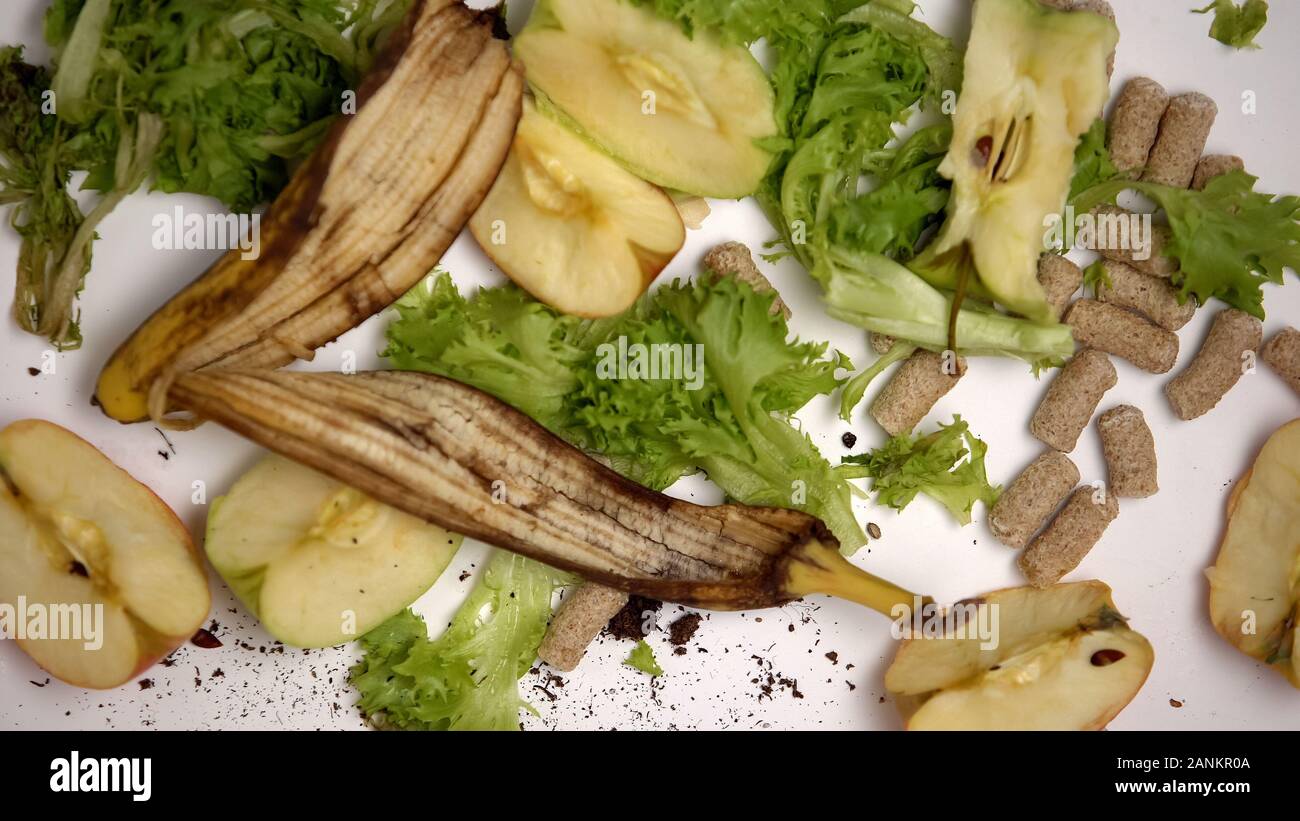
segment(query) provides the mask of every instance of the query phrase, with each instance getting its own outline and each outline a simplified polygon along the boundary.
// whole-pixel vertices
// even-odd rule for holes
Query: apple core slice
[[[983,0],[975,5],[970,42],[966,52],[963,84],[954,114],[952,144],[939,172],[954,182],[945,222],[934,242],[917,259],[912,268],[936,286],[955,290],[964,280],[968,293],[993,300],[1028,318],[1048,325],[1056,321],[1037,276],[1037,262],[1045,249],[1046,219],[1064,210],[1074,168],[1074,154],[1080,139],[1100,114],[1108,96],[1107,62],[1119,37],[1114,23],[1100,15],[1060,11],[1033,0]]]
[[[1228,500],[1228,526],[1214,567],[1207,571],[1210,583],[1210,612],[1216,630],[1242,652],[1274,667],[1300,689],[1300,575],[1300,419],[1283,426],[1265,444],[1250,471],[1237,484]]]
[[[236,482],[227,495],[215,501],[208,522],[206,549],[211,562],[234,592],[278,640],[298,647],[328,647],[354,640],[412,603],[433,585],[459,547],[463,538],[388,506],[322,474],[274,454],[262,460]]]
[[[675,24],[622,0],[542,0],[515,42],[516,54],[524,61],[529,82],[596,144],[638,176],[668,188],[706,197],[741,198],[755,191],[771,163],[771,155],[756,145],[755,140],[775,136],[774,93],[760,65],[744,47],[725,45],[708,31],[697,31],[690,38]]]
[[[6,631],[44,670],[73,685],[101,689],[119,686],[188,639],[207,617],[210,605],[206,576],[187,530],[160,499],[88,443],[63,428],[44,421],[26,419],[0,430],[0,603],[7,620]]]
[[[987,623],[995,627],[987,637],[961,633],[948,637],[913,637],[904,641],[886,675],[886,684],[907,721],[908,729],[974,730],[1005,729],[1101,729],[1129,703],[1143,685],[1154,663],[1154,652],[1145,638],[1129,628],[1114,607],[1108,587],[1098,581],[1044,588],[1021,588],[999,591],[965,604],[991,608]]]
[[[676,206],[665,192],[633,175],[559,123],[540,113],[532,102],[527,100],[512,149],[493,187],[470,222],[470,230],[483,250],[511,279],[541,301],[565,313],[591,318],[615,315],[629,308],[683,245],[686,231]]]

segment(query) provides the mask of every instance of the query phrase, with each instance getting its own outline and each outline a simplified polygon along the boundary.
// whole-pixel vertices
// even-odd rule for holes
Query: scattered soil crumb
[[[200,628],[191,639],[192,644],[203,649],[215,649],[223,646],[222,642],[213,635],[208,629]]]
[[[606,627],[606,632],[615,638],[637,641],[644,639],[647,635],[646,624],[646,612],[657,613],[662,607],[661,601],[633,595],[619,612],[611,619]]]
[[[675,620],[669,627],[669,640],[671,644],[680,647],[688,643],[695,635],[702,621],[702,617],[695,613],[688,613]]]

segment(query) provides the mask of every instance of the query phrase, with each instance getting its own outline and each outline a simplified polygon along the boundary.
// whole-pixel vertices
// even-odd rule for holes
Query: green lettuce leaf
[[[1253,191],[1258,178],[1238,169],[1211,180],[1202,191],[1175,188],[1147,182],[1116,180],[1091,187],[1074,199],[1075,208],[1082,213],[1102,203],[1113,202],[1122,191],[1132,189],[1156,202],[1166,214],[1173,236],[1164,253],[1179,260],[1180,270],[1173,282],[1180,287],[1183,298],[1195,298],[1202,304],[1213,298],[1263,319],[1263,283],[1283,284],[1285,270],[1300,271],[1300,197],[1275,195]]]
[[[969,524],[975,503],[981,501],[991,508],[1002,491],[989,483],[985,467],[986,445],[969,431],[969,425],[957,415],[951,425],[943,425],[934,433],[915,436],[904,434],[891,438],[884,446],[869,453],[845,458],[844,463],[861,466],[859,475],[871,478],[878,502],[900,511],[906,508],[918,494],[924,493],[942,504],[961,525]]]
[[[1238,5],[1230,0],[1215,0],[1210,5],[1200,9],[1193,9],[1193,13],[1202,14],[1213,12],[1214,18],[1209,34],[1214,39],[1226,45],[1239,49],[1259,49],[1254,39],[1267,23],[1268,5],[1265,0],[1246,0]]]
[[[845,386],[841,393],[840,418],[847,423],[851,421],[853,411],[862,400],[871,383],[890,366],[911,356],[916,350],[915,346],[895,341],[886,354],[877,358],[876,362],[853,377]]]
[[[473,385],[516,407],[553,432],[562,433],[565,398],[579,386],[575,372],[587,355],[578,343],[583,321],[555,313],[517,288],[483,289],[473,301],[462,297],[450,277],[440,270],[395,303],[396,319],[387,327],[388,345],[384,355],[399,369],[433,372]]]
[[[1118,176],[1118,169],[1113,163],[1106,143],[1107,135],[1105,119],[1099,118],[1083,136],[1075,153],[1075,171],[1068,198],[1072,200],[1084,191],[1102,183],[1111,181]]]
[[[657,661],[651,648],[645,641],[641,639],[635,646],[623,664],[634,668],[653,677],[662,676],[664,671]]]
[[[519,710],[532,708],[520,697],[517,682],[533,663],[550,618],[553,591],[570,582],[569,576],[518,555],[499,550],[494,553],[477,585],[455,615],[449,627],[437,639],[429,639],[424,621],[407,609],[360,638],[363,660],[350,671],[350,681],[360,694],[359,707],[368,717],[382,717],[382,725],[415,730],[519,730]]]
[[[1085,290],[1089,291],[1095,296],[1101,289],[1113,287],[1103,260],[1099,259],[1083,270],[1084,276],[1082,286]]]
[[[820,258],[815,276],[823,283],[828,314],[836,318],[862,328],[938,352],[948,349],[948,324],[953,295],[936,288],[900,264],[880,254],[853,254],[835,248]],[[1014,356],[1041,367],[1059,363],[1073,354],[1075,343],[1070,329],[1064,325],[1043,325],[998,312],[974,300],[967,300],[959,311],[957,329],[963,355]]]

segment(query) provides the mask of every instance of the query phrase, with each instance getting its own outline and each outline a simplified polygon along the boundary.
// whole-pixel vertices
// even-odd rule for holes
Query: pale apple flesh
[[[470,222],[471,232],[484,251],[511,279],[541,301],[564,313],[591,318],[610,316],[626,311],[675,255],[685,241],[685,226],[671,198],[662,190],[638,178],[526,102],[514,143],[494,186]]]
[[[1245,654],[1273,666],[1300,689],[1300,631],[1296,631],[1300,613],[1300,419],[1283,426],[1268,440],[1249,472],[1236,485],[1228,501],[1228,524],[1215,566],[1206,572],[1210,582],[1210,612],[1216,631]]]
[[[892,694],[910,729],[1063,729],[1086,730],[1103,728],[1137,695],[1154,664],[1154,653],[1147,639],[1129,628],[1114,607],[1108,587],[1098,581],[1054,586],[1046,589],[1018,588],[991,593],[971,603],[996,607],[996,637],[991,643],[975,635],[905,639],[886,675],[886,687]]]
[[[638,176],[664,187],[704,197],[740,198],[755,192],[773,159],[755,141],[777,135],[773,90],[758,61],[743,47],[723,44],[714,34],[700,29],[689,38],[677,25],[622,0],[542,0],[514,44],[516,53],[525,64],[528,80],[590,140]]]
[[[0,434],[0,601],[22,619],[24,613],[45,613],[45,631],[29,630],[35,623],[25,618],[24,638],[13,624],[7,626],[19,646],[51,675],[76,686],[103,690],[121,685],[179,646],[201,626],[211,607],[205,571],[187,530],[160,499],[85,441],[61,427],[35,419],[13,423]],[[56,618],[64,625],[58,636],[51,634]]]
[[[278,640],[297,647],[329,647],[352,641],[410,605],[435,583],[461,544],[461,537],[383,504],[329,477],[277,455],[264,458],[234,484],[229,493],[215,502],[208,521],[206,548],[210,561],[237,596]]]

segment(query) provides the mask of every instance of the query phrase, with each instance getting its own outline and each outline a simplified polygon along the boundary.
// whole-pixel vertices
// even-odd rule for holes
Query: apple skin
[[[73,686],[93,690],[110,690],[129,682],[155,665],[188,641],[207,619],[211,608],[211,597],[202,555],[184,524],[170,507],[153,491],[110,460],[92,444],[80,436],[56,424],[40,419],[26,419],[12,423],[0,432],[0,481],[7,481],[8,467],[12,458],[10,443],[16,439],[47,438],[77,453],[82,468],[88,465],[105,470],[114,482],[119,481],[136,492],[143,491],[142,502],[175,542],[184,547],[184,555],[203,582],[201,589],[202,599],[189,604],[196,616],[191,626],[175,635],[163,635],[137,619],[133,619],[138,657],[129,675],[114,682],[98,682],[80,679],[64,670],[54,669],[57,665],[43,662],[35,640],[18,639],[13,642],[40,667],[53,677]],[[115,605],[105,604],[106,609]]]
[[[1300,418],[1283,425],[1270,436],[1230,493],[1214,566],[1205,571],[1208,583],[1208,611],[1215,631],[1238,650],[1282,674],[1292,686],[1300,690],[1300,632],[1292,628],[1290,659],[1267,664],[1272,651],[1265,639],[1287,617],[1279,612],[1262,616],[1256,633],[1246,634],[1241,630],[1243,610],[1271,608],[1277,601],[1288,601],[1294,619],[1300,596],[1300,588],[1286,589],[1286,581],[1300,575],[1300,548],[1286,538],[1300,527],[1300,481],[1285,479],[1300,470]],[[1252,491],[1252,483],[1258,481],[1261,486]]]

